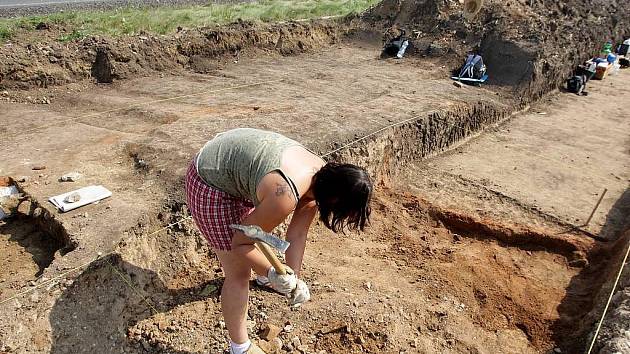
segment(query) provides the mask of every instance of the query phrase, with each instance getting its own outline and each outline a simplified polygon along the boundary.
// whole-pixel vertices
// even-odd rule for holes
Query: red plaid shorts
[[[196,169],[196,156],[189,166],[186,176],[186,196],[188,208],[197,226],[212,248],[230,252],[233,234],[230,224],[240,224],[244,218],[254,210],[254,206],[250,201],[235,197],[208,185],[201,179]]]

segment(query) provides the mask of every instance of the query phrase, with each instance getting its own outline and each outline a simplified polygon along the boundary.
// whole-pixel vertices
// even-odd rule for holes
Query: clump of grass
[[[0,19],[0,39],[9,38],[17,30],[32,30],[40,22],[63,25],[72,29],[71,33],[60,38],[63,41],[73,40],[91,34],[105,34],[115,36],[135,34],[142,32],[161,34],[173,33],[178,27],[190,28],[234,22],[239,19],[255,21],[272,22],[287,20],[306,19],[328,16],[342,16],[361,12],[381,0],[262,0],[255,2],[224,4],[210,4],[202,6],[144,8],[127,7],[109,11],[93,11],[71,12],[39,16],[34,16],[11,19]]]
[[[64,35],[62,35],[59,39],[59,41],[63,42],[67,42],[75,40],[84,38],[87,34],[79,30],[74,29],[71,33]]]
[[[0,25],[0,40],[5,40],[9,38],[13,35],[13,31],[7,26]]]

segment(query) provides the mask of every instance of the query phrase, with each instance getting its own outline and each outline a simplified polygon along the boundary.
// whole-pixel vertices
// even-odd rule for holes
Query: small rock
[[[284,326],[283,331],[287,333],[289,333],[293,331],[293,326],[290,324],[288,324]]]
[[[372,285],[371,282],[368,281],[364,283],[364,287],[368,290],[371,290]]]
[[[9,95],[9,92],[5,90],[4,91],[3,90],[1,94],[4,98],[5,97]]]
[[[33,167],[32,165],[32,170],[42,170],[46,169],[46,166],[44,165],[34,165]]]
[[[304,344],[299,346],[298,345],[297,349],[299,352],[304,354],[308,352],[308,345]]]
[[[571,267],[575,267],[579,268],[586,267],[588,264],[588,260],[583,258],[581,259],[575,259],[569,262],[569,264]]]
[[[458,234],[454,233],[453,236],[454,240],[458,242],[462,240],[462,237]]]
[[[220,329],[225,329],[226,326],[224,321],[222,320],[218,321],[218,324],[217,324]]]
[[[557,347],[552,350],[556,353],[562,353],[562,350],[559,348]]]
[[[300,338],[297,336],[296,336],[291,339],[291,343],[295,349],[301,346],[302,344]]]
[[[19,182],[23,183],[28,182],[30,178],[27,176],[21,176],[17,178],[17,182]]]
[[[272,354],[277,353],[281,350],[283,345],[282,340],[278,338],[273,338],[275,339],[271,341],[261,340],[258,342],[258,346],[266,353]]]
[[[71,173],[67,173],[61,176],[59,179],[60,182],[74,182],[82,178],[82,174],[81,174],[78,172],[69,172]]]
[[[463,88],[463,84],[462,83],[458,81],[454,81],[453,84],[454,86],[459,88]]]
[[[43,22],[39,22],[35,27],[36,30],[48,30],[50,27],[47,23]]]
[[[36,218],[39,217],[43,214],[43,209],[39,207],[37,207],[33,212],[32,216]]]
[[[283,345],[283,343],[281,339],[276,337],[271,342],[272,347],[276,352],[282,349]],[[273,353],[273,350],[272,351]]]
[[[80,194],[76,192],[73,193],[69,195],[64,198],[64,202],[69,203],[73,203],[78,202],[81,198]]]
[[[262,330],[260,336],[263,340],[271,341],[279,335],[282,330],[281,328],[272,324],[266,324]]]
[[[31,213],[32,204],[30,200],[24,200],[19,204],[17,209],[18,213],[20,213],[24,215],[30,215]]]

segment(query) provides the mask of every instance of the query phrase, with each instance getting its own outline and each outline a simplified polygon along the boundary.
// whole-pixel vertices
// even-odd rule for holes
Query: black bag
[[[593,76],[596,74],[596,63],[592,62],[588,62],[586,63],[578,66],[576,71],[575,74],[579,76],[584,76],[585,80],[584,84],[594,77]]]
[[[481,79],[486,73],[486,66],[484,65],[482,57],[479,55],[469,54],[465,63],[460,70],[459,75],[460,78]]]
[[[572,93],[581,94],[584,89],[586,82],[586,77],[583,75],[575,75],[567,80],[567,90]]]
[[[381,57],[391,57],[396,56],[405,41],[408,41],[408,39],[405,35],[405,31],[401,29],[399,36],[391,39],[386,43],[381,54]]]

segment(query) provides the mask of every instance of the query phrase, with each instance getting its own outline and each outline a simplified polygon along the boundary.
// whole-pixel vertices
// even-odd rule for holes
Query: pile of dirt
[[[453,66],[460,65],[466,52],[474,51],[481,54],[488,68],[489,84],[507,87],[520,95],[522,103],[528,103],[538,99],[543,94],[561,86],[576,65],[597,54],[602,45],[608,40],[618,40],[628,36],[630,32],[630,3],[626,1],[574,0],[562,2],[519,0],[497,1],[486,1],[480,13],[473,20],[467,20],[462,17],[463,6],[459,0],[386,0],[363,15],[365,20],[386,28],[404,28],[412,37],[412,48],[410,54],[441,57]]]
[[[287,55],[308,52],[335,43],[349,27],[347,22],[324,21],[294,22],[268,25],[240,22],[227,26],[186,30],[167,36],[143,35],[114,38],[102,36],[90,36],[80,40],[63,42],[58,39],[72,30],[48,24],[35,32],[25,31],[18,33],[14,39],[0,47],[0,89],[25,89],[61,85],[89,79],[105,83],[115,80],[149,75],[153,73],[185,69],[201,73],[212,73],[228,62],[237,62],[242,55],[278,54]]]

